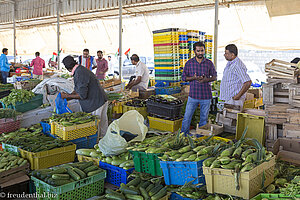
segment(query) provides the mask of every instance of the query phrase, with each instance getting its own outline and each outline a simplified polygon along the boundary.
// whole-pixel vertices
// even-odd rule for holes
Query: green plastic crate
[[[167,77],[161,77],[155,76],[155,80],[171,80],[169,81],[174,80],[181,80],[181,76]]]
[[[162,176],[162,170],[160,166],[160,159],[157,157],[162,155],[164,154],[158,154],[141,152],[137,151],[130,151],[130,152],[133,156],[135,171],[140,172],[142,172],[150,174],[153,176]]]
[[[33,97],[30,101],[25,103],[21,102],[17,102],[16,105],[16,106],[11,105],[5,106],[1,101],[3,108],[9,108],[14,109],[18,112],[22,112],[23,113],[37,108],[43,104],[43,95],[41,94],[37,94],[37,95]]]
[[[94,196],[101,195],[104,191],[104,180],[106,177],[106,173],[105,171],[103,172],[95,175],[81,180],[60,186],[55,187],[48,184],[32,176],[31,177],[35,185],[38,199],[49,200],[79,200],[86,199],[90,198]]]
[[[291,197],[280,194],[260,194],[256,196],[251,199],[252,200],[261,200],[265,198],[266,199],[271,199],[269,200],[275,199],[273,200],[277,199],[288,200],[296,199],[300,198],[300,195],[296,195],[295,197]]]

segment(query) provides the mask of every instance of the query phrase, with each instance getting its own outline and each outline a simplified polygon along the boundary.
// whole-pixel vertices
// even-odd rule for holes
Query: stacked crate
[[[269,150],[272,150],[275,142],[278,138],[300,138],[300,128],[299,123],[300,115],[299,111],[300,106],[297,101],[300,95],[298,95],[300,91],[298,88],[300,87],[298,83],[299,70],[296,64],[273,59],[270,63],[265,64],[265,70],[267,74],[268,79],[267,80],[268,83],[263,85],[263,102],[265,106],[266,118],[266,145]]]
[[[155,81],[157,82],[156,86],[168,86],[172,83],[181,81],[180,64],[179,39],[178,28],[168,28],[170,29],[165,29],[153,31],[154,56],[155,70]]]
[[[199,31],[197,30],[188,30],[187,33],[188,37],[189,51],[189,59],[193,58],[194,56],[195,58],[195,54],[193,50],[194,44],[197,42],[199,42]]]
[[[179,40],[180,56],[180,65],[181,71],[184,67],[186,62],[188,61],[189,57],[189,47],[187,31],[186,29],[182,29],[178,31],[179,35]]]
[[[205,45],[205,52],[206,58],[211,60],[212,58],[213,40],[213,36],[211,35],[205,35],[204,38],[205,36],[205,41],[204,39]]]

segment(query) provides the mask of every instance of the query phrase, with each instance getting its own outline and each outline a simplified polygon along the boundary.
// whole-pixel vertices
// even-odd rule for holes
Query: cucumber
[[[85,168],[83,171],[86,173],[100,169],[99,168],[99,167],[95,165],[92,165],[92,166]]]
[[[140,192],[142,196],[143,196],[145,200],[150,200],[150,196],[149,195],[144,187],[139,187]]]
[[[146,189],[147,193],[148,192],[156,186],[154,184],[150,184]]]
[[[11,162],[10,165],[12,167],[16,165],[17,165],[18,160],[15,160]]]
[[[126,164],[130,162],[131,161],[126,161],[122,163],[118,166],[121,168],[125,167]]]
[[[139,194],[139,190],[135,188],[130,188],[127,186],[121,186],[120,189],[121,192],[125,194],[131,194],[138,195]]]
[[[91,161],[87,162],[81,162],[79,167],[77,167],[81,170],[83,170],[89,167],[94,165],[95,164]]]
[[[86,174],[81,170],[77,168],[73,168],[73,169],[80,177],[82,179],[86,177]]]
[[[142,187],[145,189],[152,183],[148,181],[146,181],[144,182],[139,186]]]
[[[88,178],[89,177],[100,173],[104,171],[102,169],[98,169],[98,170],[91,171],[87,173]]]
[[[52,177],[52,179],[57,180],[66,180],[70,179],[70,175],[68,174],[53,174]]]
[[[163,188],[157,193],[153,196],[152,195],[151,200],[158,200],[165,196],[167,193],[167,188],[165,187]]]
[[[162,185],[157,185],[148,192],[151,197],[158,193],[163,187]]]
[[[48,173],[52,175],[55,174],[63,174],[67,173],[67,169],[63,168],[59,168],[59,169],[54,170],[50,172]]]
[[[20,158],[17,163],[19,165],[21,165],[24,160],[24,158]]]
[[[144,200],[144,198],[143,197],[139,195],[129,194],[125,194],[126,199],[131,200]]]
[[[111,162],[114,160],[112,158],[108,157],[105,159],[106,163],[111,164]]]
[[[125,162],[125,160],[113,160],[111,163],[111,165],[119,166],[121,164]]]
[[[81,176],[78,174],[73,170],[69,168],[68,167],[67,171],[71,178],[72,178],[77,181],[81,179]]]
[[[20,167],[26,165],[28,161],[27,160],[23,160],[23,162],[19,165]]]
[[[2,169],[9,163],[7,162],[4,162],[0,163],[0,169]]]
[[[61,180],[53,180],[53,185],[58,186],[64,185],[73,182],[69,180],[65,180],[59,179]]]
[[[126,200],[125,196],[122,194],[115,192],[114,193],[110,193],[105,195],[105,198],[112,200]]]
[[[131,187],[131,185],[136,187],[139,183],[140,185],[141,179],[140,177],[136,177],[136,178],[132,180],[128,183],[125,185],[129,187],[130,185]]]

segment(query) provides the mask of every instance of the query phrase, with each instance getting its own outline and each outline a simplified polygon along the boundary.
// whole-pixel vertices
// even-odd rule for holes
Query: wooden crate
[[[283,136],[287,138],[296,138],[300,139],[300,125],[298,124],[294,124],[284,123],[283,126]]]
[[[263,103],[266,105],[272,105],[277,103],[288,104],[289,102],[289,90],[288,88],[289,84],[281,83],[270,83],[266,84],[263,84]]]
[[[114,78],[112,79],[107,80],[103,81],[100,81],[100,85],[101,84],[103,88],[107,88],[117,85],[121,84],[122,81],[119,79]]]
[[[210,136],[211,135],[218,135],[222,133],[224,129],[223,126],[221,126],[214,124],[207,124],[201,127],[199,127],[199,124],[197,124],[196,133],[200,135]]]
[[[289,85],[289,104],[295,107],[300,107],[300,83],[299,85],[297,84],[293,84]]]
[[[18,177],[24,176],[24,175],[28,174],[29,170],[29,163],[26,164],[26,165],[19,167],[7,170],[0,173],[0,184],[4,183]]]
[[[235,110],[226,108],[223,109],[223,114],[225,118],[235,119],[236,121],[237,117],[237,114],[241,112],[239,110]]]
[[[236,126],[236,120],[234,119],[227,118],[222,114],[218,113],[216,118],[216,122],[223,125],[232,126]]]
[[[287,109],[288,115],[287,122],[293,124],[300,124],[300,108],[290,108],[292,109]]]
[[[265,72],[267,73],[267,77],[270,79],[285,79],[290,80],[295,83],[297,83],[297,78],[299,73],[299,69],[297,68],[297,64],[287,62],[279,60],[273,59],[273,60],[265,65]]]
[[[277,124],[282,124],[287,122],[288,116],[287,109],[291,109],[289,108],[293,107],[287,104],[276,104],[272,105],[266,105],[265,111],[266,115],[266,123]]]

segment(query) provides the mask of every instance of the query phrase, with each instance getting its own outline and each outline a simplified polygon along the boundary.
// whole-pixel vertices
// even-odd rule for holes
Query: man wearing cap
[[[69,100],[74,99],[79,99],[80,106],[83,112],[91,113],[100,117],[100,122],[98,128],[98,140],[105,135],[108,127],[107,111],[108,105],[107,97],[104,90],[100,85],[99,81],[93,72],[81,65],[78,65],[72,56],[67,56],[62,61],[66,68],[71,73],[74,78],[74,86],[75,84],[74,90],[71,94],[63,93],[61,94],[61,98]]]

